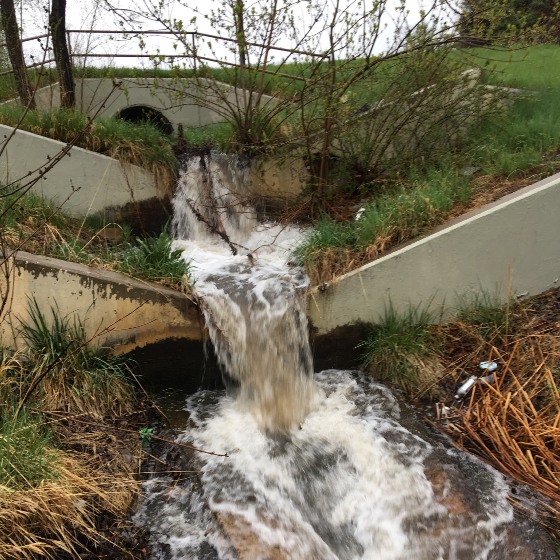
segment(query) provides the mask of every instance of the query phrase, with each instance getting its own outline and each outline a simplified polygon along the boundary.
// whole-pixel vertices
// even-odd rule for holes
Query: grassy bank
[[[80,557],[89,552],[101,559],[113,547],[116,554],[123,554],[122,547],[110,541],[117,535],[102,528],[121,524],[139,491],[139,482],[135,479],[142,451],[138,428],[145,420],[136,399],[128,368],[124,362],[110,358],[89,347],[80,325],[60,316],[55,309],[43,310],[30,299],[32,320],[20,326],[25,350],[15,354],[4,348],[0,349],[0,540],[0,556],[6,560],[46,558],[60,560]]]
[[[513,189],[535,181],[560,169],[557,154],[560,148],[560,83],[553,62],[560,58],[560,47],[542,45],[528,49],[505,52],[478,49],[469,53],[471,58],[488,63],[484,74],[486,82],[513,87],[523,87],[531,90],[518,96],[505,111],[490,116],[472,127],[460,149],[450,150],[445,154],[436,154],[432,160],[410,168],[393,168],[393,175],[362,187],[348,199],[334,196],[326,202],[324,213],[309,236],[296,252],[299,261],[304,265],[315,284],[331,281],[336,277],[371,260],[396,245],[428,231],[434,226],[484,201],[488,202],[504,194],[504,187]]]
[[[2,221],[2,240],[6,247],[13,250],[21,250],[127,274],[134,277],[156,282],[181,290],[188,289],[190,281],[189,265],[182,259],[179,251],[171,250],[172,238],[165,228],[158,236],[136,237],[132,236],[130,228],[125,225],[103,223],[93,217],[83,220],[70,217],[53,204],[33,194],[22,196],[15,194],[0,197],[0,217]]]
[[[0,123],[66,143],[70,142],[79,147],[103,154],[121,161],[142,167],[153,173],[158,183],[172,187],[174,183],[176,174],[176,160],[172,147],[172,141],[151,124],[131,123],[118,119],[98,119],[92,121],[84,114],[77,111],[60,109],[48,112],[39,110],[25,111],[22,107],[6,105],[0,107]]]

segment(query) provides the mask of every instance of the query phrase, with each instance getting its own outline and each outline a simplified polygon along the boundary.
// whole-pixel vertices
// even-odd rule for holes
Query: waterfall
[[[302,422],[312,406],[314,393],[312,358],[308,340],[307,321],[303,306],[303,294],[308,283],[301,269],[286,267],[286,260],[289,254],[278,239],[293,240],[294,228],[258,226],[255,212],[246,202],[246,167],[230,157],[222,155],[203,155],[188,159],[183,166],[174,200],[173,230],[176,239],[175,246],[183,249],[185,258],[192,263],[195,280],[194,290],[200,300],[207,327],[219,361],[226,373],[240,383],[238,399],[239,405],[252,412],[262,429],[269,431],[286,431]],[[272,238],[277,249],[272,251]]]
[[[255,212],[246,205],[246,168],[230,157],[215,155],[192,157],[185,162],[174,201],[175,245],[192,264],[198,296],[221,367],[240,384],[238,392],[200,391],[184,399],[190,425],[182,427],[176,443],[221,454],[196,453],[177,469],[168,463],[166,454],[153,460],[167,470],[144,483],[145,492],[135,522],[152,531],[152,560],[235,560],[499,560],[552,557],[540,550],[534,527],[516,531],[507,482],[499,473],[468,455],[449,448],[417,421],[387,388],[377,385],[363,373],[331,370],[313,374],[302,296],[308,282],[301,270],[287,266],[290,248],[301,233],[296,229],[258,223]]]

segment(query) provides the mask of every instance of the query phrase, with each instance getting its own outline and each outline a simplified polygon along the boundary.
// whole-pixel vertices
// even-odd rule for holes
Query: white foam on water
[[[487,473],[484,510],[455,515],[435,497],[431,481],[426,475],[426,461],[434,452],[434,446],[399,424],[399,406],[387,389],[369,382],[358,383],[355,373],[331,370],[317,375],[320,391],[319,401],[299,428],[281,437],[269,437],[260,428],[256,419],[233,398],[225,396],[209,405],[206,396],[198,394],[189,398],[187,408],[195,425],[181,436],[180,440],[198,447],[227,453],[229,457],[198,456],[205,496],[214,514],[243,520],[244,531],[271,549],[279,547],[284,557],[294,560],[333,559],[432,560],[436,558],[485,559],[500,541],[502,525],[512,521],[513,509],[507,501],[508,489],[501,476],[490,469],[480,469]]]
[[[286,267],[290,250],[302,234],[297,229],[271,224],[257,225],[254,211],[241,204],[243,193],[242,169],[226,158],[202,156],[188,162],[179,182],[179,188],[174,200],[174,228],[177,239],[173,247],[183,251],[183,256],[191,265],[195,282],[194,291],[200,299],[207,326],[219,361],[227,373],[241,384],[238,400],[257,420],[260,426],[269,431],[289,429],[303,420],[313,402],[312,363],[307,334],[307,321],[303,306],[303,293],[308,284],[301,269]],[[225,187],[225,177],[234,182],[236,190],[235,196]],[[240,253],[232,255],[232,248]]]

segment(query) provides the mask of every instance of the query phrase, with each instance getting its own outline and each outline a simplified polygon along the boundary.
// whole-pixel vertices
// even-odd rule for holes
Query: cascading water
[[[236,394],[202,391],[185,399],[191,425],[177,441],[228,455],[195,454],[189,468],[198,472],[198,482],[175,483],[166,475],[149,481],[136,521],[157,535],[152,558],[201,559],[371,560],[502,559],[515,557],[505,543],[511,540],[512,506],[507,502],[508,486],[498,473],[467,456],[448,449],[439,440],[429,441],[426,433],[407,416],[389,391],[356,372],[326,371],[313,376],[306,321],[300,300],[307,282],[301,271],[285,266],[298,231],[258,225],[254,212],[239,203],[244,184],[244,169],[224,156],[190,158],[184,165],[174,203],[176,243],[193,266],[196,293],[200,297],[209,332],[221,365],[240,385]]]
[[[240,384],[239,404],[254,414],[262,428],[268,431],[287,430],[301,422],[309,411],[313,398],[312,362],[307,333],[307,322],[302,306],[302,298],[306,283],[301,271],[289,270],[284,266],[288,251],[271,251],[270,237],[274,235],[276,242],[293,240],[293,230],[263,227],[258,230],[254,211],[240,202],[245,180],[244,169],[232,164],[226,156],[202,156],[188,161],[181,176],[174,202],[174,216],[175,246],[183,249],[185,257],[191,262],[196,280],[195,290],[202,303],[203,312],[218,359],[226,372]]]

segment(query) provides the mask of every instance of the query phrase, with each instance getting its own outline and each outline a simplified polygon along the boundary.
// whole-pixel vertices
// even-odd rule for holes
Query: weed
[[[33,397],[34,401],[40,402],[45,410],[67,410],[86,413],[95,418],[101,418],[110,413],[118,415],[123,413],[130,404],[130,387],[127,377],[126,365],[117,359],[103,357],[98,350],[94,351],[88,345],[83,324],[75,319],[72,323],[68,317],[62,317],[56,307],[52,307],[50,317],[46,316],[39,306],[36,300],[32,299],[29,304],[29,322],[21,322],[20,332],[28,347],[27,357],[29,361],[29,382],[23,400]]]
[[[418,395],[431,391],[442,374],[442,370],[437,359],[438,355],[439,341],[431,326],[435,322],[433,313],[419,307],[411,307],[403,314],[397,313],[392,305],[388,305],[380,323],[372,326],[369,336],[360,346],[364,351],[363,359],[364,365],[377,381],[391,383],[400,387],[410,394]]]
[[[140,441],[141,441],[144,448],[149,446],[152,440],[154,432],[154,428],[152,428],[144,427],[139,430],[139,435]]]
[[[181,257],[181,251],[172,248],[173,239],[168,232],[164,229],[158,237],[150,237],[143,239],[137,239],[136,245],[129,244],[118,265],[119,270],[136,277],[154,281],[164,281],[173,286],[182,286],[189,278],[189,264]]]

